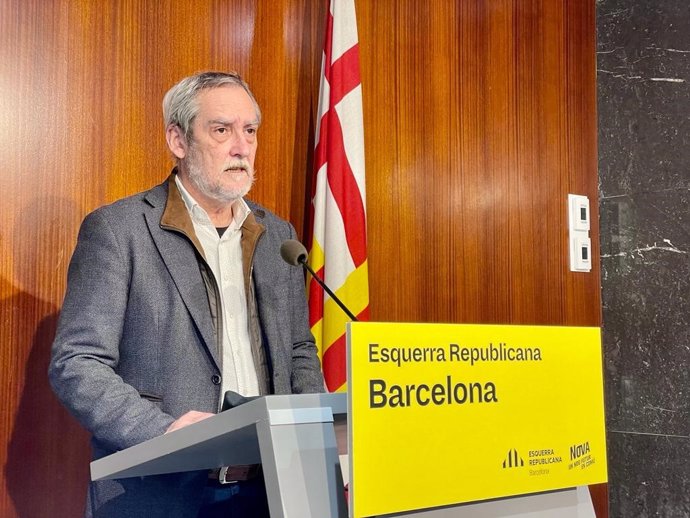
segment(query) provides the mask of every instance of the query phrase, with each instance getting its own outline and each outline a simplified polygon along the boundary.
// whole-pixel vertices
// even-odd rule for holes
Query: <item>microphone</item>
[[[335,294],[315,272],[307,263],[308,255],[307,250],[300,241],[290,239],[283,242],[280,249],[281,256],[285,262],[293,266],[301,266],[306,269],[327,294],[332,298],[351,320],[357,322],[358,320]]]
[[[280,254],[284,261],[293,266],[299,266],[306,263],[308,258],[308,254],[306,249],[300,241],[290,239],[283,242],[280,249]]]

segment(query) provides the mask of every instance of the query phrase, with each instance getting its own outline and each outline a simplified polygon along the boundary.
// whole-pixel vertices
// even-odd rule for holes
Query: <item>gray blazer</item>
[[[150,190],[96,210],[84,219],[68,274],[68,286],[53,347],[49,376],[56,395],[92,435],[93,457],[98,458],[163,434],[174,420],[189,410],[217,412],[220,396],[220,366],[209,302],[194,245],[183,234],[160,227],[169,189],[168,181]],[[296,237],[292,226],[264,209],[250,203],[257,220],[266,230],[257,243],[252,263],[254,288],[263,342],[268,361],[272,391],[279,394],[323,391],[323,381],[312,335],[309,330],[302,270],[283,263],[279,251],[282,241]],[[166,517],[195,518],[207,472],[189,473],[90,483],[86,517]]]

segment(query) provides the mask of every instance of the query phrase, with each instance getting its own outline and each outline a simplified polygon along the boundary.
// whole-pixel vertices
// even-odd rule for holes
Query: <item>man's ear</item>
[[[187,140],[180,127],[175,124],[170,124],[166,130],[166,140],[170,150],[175,157],[180,160],[184,159],[188,152],[188,145]]]

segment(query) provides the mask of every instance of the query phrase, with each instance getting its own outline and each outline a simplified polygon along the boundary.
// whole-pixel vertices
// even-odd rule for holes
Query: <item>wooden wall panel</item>
[[[522,0],[407,2],[383,1],[358,1],[364,99],[373,318],[382,320],[590,325],[600,324],[598,263],[591,274],[575,274],[568,272],[566,199],[569,192],[589,195],[596,219],[596,159],[593,3]],[[593,244],[597,239],[597,228],[592,228]]]
[[[237,69],[251,82],[266,115],[257,164],[259,175],[254,197],[302,226],[312,93],[318,89],[318,23],[325,13],[317,1],[289,1],[269,3],[208,1],[187,2],[1,0],[0,5],[0,138],[0,190],[4,198],[0,205],[2,257],[0,268],[0,375],[2,489],[0,493],[0,517],[79,516],[83,507],[89,455],[87,436],[53,398],[46,377],[50,348],[65,287],[65,274],[80,221],[91,209],[163,181],[171,166],[164,140],[160,109],[163,94],[178,78],[203,69]]]
[[[0,463],[0,517],[79,516],[83,503],[88,457],[87,437],[52,397],[45,374],[65,283],[66,269],[81,219],[91,209],[163,181],[171,165],[163,136],[160,103],[165,90],[180,77],[204,69],[236,69],[250,82],[264,112],[257,163],[258,179],[251,196],[304,229],[305,193],[310,167],[326,0],[198,0],[191,2],[132,0],[0,0],[0,214]],[[566,193],[588,194],[596,218],[596,157],[593,2],[522,0],[358,0],[365,127],[372,318],[378,320],[436,322],[485,322],[588,325],[601,323],[597,252],[594,244],[594,274],[572,274],[567,271]],[[598,244],[596,224],[591,239]]]

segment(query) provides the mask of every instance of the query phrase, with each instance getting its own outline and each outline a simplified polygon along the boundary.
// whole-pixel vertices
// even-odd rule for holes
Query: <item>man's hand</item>
[[[189,411],[173,422],[168,428],[165,433],[169,433],[187,426],[203,420],[216,414],[211,413],[195,411]]]

